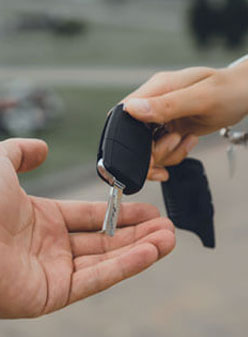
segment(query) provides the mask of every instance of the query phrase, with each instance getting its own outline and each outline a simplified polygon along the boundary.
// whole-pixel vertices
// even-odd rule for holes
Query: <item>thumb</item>
[[[44,141],[36,139],[29,139],[13,138],[0,142],[0,157],[3,156],[8,158],[11,162],[15,169],[18,173],[32,170],[42,164],[45,160],[47,156],[48,150],[48,146]]]
[[[135,118],[146,123],[167,123],[175,119],[197,115],[201,115],[210,110],[211,106],[214,101],[214,93],[211,87],[207,83],[201,82],[203,83],[196,84],[187,88],[180,89],[164,95],[143,99],[145,98],[133,98],[127,101],[124,105],[124,110],[126,111]]]

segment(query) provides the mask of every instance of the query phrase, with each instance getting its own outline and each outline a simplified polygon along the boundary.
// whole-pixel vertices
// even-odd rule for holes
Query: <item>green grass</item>
[[[57,90],[64,100],[66,107],[64,118],[54,129],[45,132],[38,137],[45,140],[49,146],[49,154],[46,162],[38,169],[30,173],[25,174],[22,179],[26,180],[50,173],[54,173],[80,164],[86,164],[96,160],[96,156],[99,140],[103,126],[108,110],[127,94],[126,89],[94,89],[65,88]]]

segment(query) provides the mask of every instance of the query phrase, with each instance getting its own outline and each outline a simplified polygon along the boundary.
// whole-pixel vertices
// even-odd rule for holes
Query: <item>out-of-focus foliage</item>
[[[227,47],[232,48],[240,47],[243,43],[248,31],[248,5],[246,0],[227,0],[221,4],[211,2],[208,0],[195,0],[190,11],[190,22],[192,31],[199,47],[208,47],[215,37],[219,37],[225,40]]]
[[[201,64],[226,64],[237,57],[237,53],[241,55],[247,52],[247,40],[245,35],[244,45],[240,45],[238,50],[226,50],[223,46],[227,38],[219,39],[219,43],[212,48],[205,48],[204,53],[200,53],[193,43],[193,37],[189,29],[187,12],[192,4],[192,0],[69,0],[1,0],[0,21],[0,65],[21,66],[27,65],[40,66],[46,65],[57,66],[73,66],[77,65],[92,66],[117,66],[159,67],[164,68]],[[29,30],[23,29],[27,24],[33,26],[33,17],[43,28]],[[215,5],[222,0],[211,0],[211,8],[223,8],[223,0],[219,7]],[[64,25],[54,26],[54,21],[61,20],[68,22]],[[78,23],[85,25],[82,31],[78,34]],[[206,18],[205,13],[199,22],[204,23]],[[230,34],[238,35],[233,27]],[[21,23],[22,29],[15,29]],[[68,38],[58,38],[58,36],[65,36]],[[200,4],[201,0],[195,1]],[[231,1],[236,4],[236,0]]]
[[[13,25],[14,30],[18,32],[22,31],[26,32],[30,31],[31,32],[37,31],[38,32],[42,31],[49,32],[56,34],[60,36],[74,36],[79,35],[87,31],[87,25],[86,21],[74,18],[70,18],[53,15],[47,13],[39,12],[23,13],[19,15],[17,21]]]

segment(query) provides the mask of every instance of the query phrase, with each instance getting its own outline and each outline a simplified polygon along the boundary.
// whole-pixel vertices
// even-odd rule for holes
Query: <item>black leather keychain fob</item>
[[[171,178],[166,182],[162,183],[162,190],[165,204],[168,216],[173,222],[176,227],[193,232],[199,236],[204,246],[211,248],[215,248],[214,219],[214,209],[210,189],[203,165],[199,160],[189,158],[184,160],[181,164],[175,166],[167,167]]]

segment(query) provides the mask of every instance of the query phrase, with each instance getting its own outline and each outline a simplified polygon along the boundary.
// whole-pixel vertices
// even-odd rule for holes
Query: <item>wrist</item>
[[[239,60],[233,65],[231,64],[225,71],[227,75],[229,92],[230,97],[233,97],[236,108],[236,111],[240,113],[241,119],[245,118],[248,114],[248,86],[248,56],[247,58],[243,58]]]
[[[248,62],[248,54],[246,55],[245,55],[242,57],[232,62],[228,67],[229,68],[231,68],[236,67]]]

